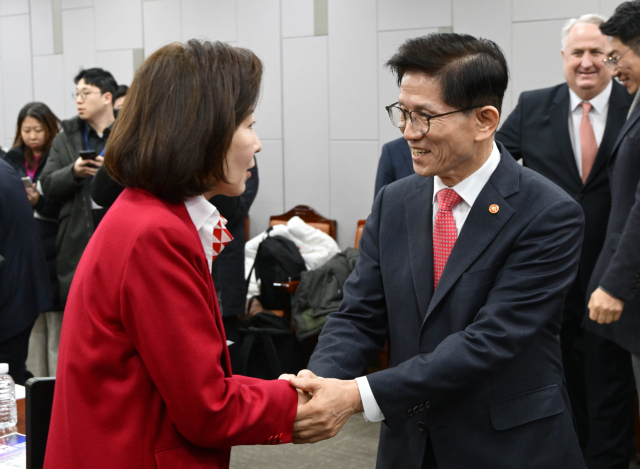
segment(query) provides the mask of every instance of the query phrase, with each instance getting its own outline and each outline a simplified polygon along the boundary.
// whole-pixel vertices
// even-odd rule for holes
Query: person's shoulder
[[[73,117],[62,121],[61,124],[62,131],[55,138],[61,137],[62,133],[66,133],[68,135],[75,133],[80,132],[84,125],[84,121],[78,116]]]
[[[526,198],[529,207],[533,215],[549,207],[559,203],[562,205],[570,206],[579,211],[581,211],[580,205],[565,191],[553,182],[548,179],[537,172],[518,164],[520,173],[520,192],[522,196]]]
[[[388,142],[383,145],[383,149],[387,148],[387,151],[392,152],[398,152],[404,150],[409,151],[408,143],[403,136],[399,138]]]
[[[385,189],[384,195],[385,199],[396,198],[400,198],[404,199],[407,195],[416,191],[423,187],[432,178],[418,175],[417,173],[392,182],[383,188]]]
[[[4,157],[4,159],[8,164],[17,169],[19,167],[24,167],[24,153],[21,147],[14,147],[8,151]]]
[[[526,91],[522,92],[519,98],[519,102],[523,102],[536,104],[543,103],[549,100],[549,99],[553,99],[560,93],[568,92],[568,86],[565,82],[557,85],[550,87]]]

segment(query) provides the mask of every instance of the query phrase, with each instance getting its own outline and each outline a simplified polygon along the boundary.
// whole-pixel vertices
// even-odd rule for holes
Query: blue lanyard
[[[89,151],[91,150],[88,139],[88,135],[87,126],[88,124],[85,123],[84,130],[84,137],[86,145],[87,150]],[[105,146],[99,155],[99,156],[103,156],[106,148],[106,143]]]

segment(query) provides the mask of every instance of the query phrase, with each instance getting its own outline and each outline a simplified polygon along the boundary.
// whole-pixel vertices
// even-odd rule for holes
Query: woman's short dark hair
[[[616,37],[623,43],[632,49],[636,55],[640,55],[640,1],[628,1],[622,3],[615,9],[614,13],[607,21],[600,25],[601,32],[607,36]]]
[[[507,64],[503,51],[492,41],[464,34],[448,33],[433,33],[428,35],[411,39],[405,42],[386,64],[396,76],[399,87],[405,72],[421,72],[438,80],[442,93],[441,98],[444,103],[456,109],[464,109],[489,105],[493,106],[500,112],[509,77]]]
[[[26,160],[29,167],[34,167],[35,161],[32,149],[23,141],[21,133],[21,128],[24,121],[27,117],[31,117],[40,122],[44,129],[45,135],[45,142],[42,149],[42,154],[45,155],[49,150],[54,138],[58,134],[60,127],[60,120],[50,109],[46,104],[39,102],[30,102],[20,110],[17,121],[16,133],[13,145],[15,147],[20,147],[23,151]]]
[[[220,181],[225,182],[226,156],[236,129],[253,111],[258,100],[262,71],[262,62],[252,51],[219,42],[190,40],[186,44],[174,43],[161,48],[144,61],[136,75],[127,94],[127,98],[113,128],[106,150],[104,164],[110,176],[125,187],[136,187],[150,192],[160,198],[176,203],[211,190]]]

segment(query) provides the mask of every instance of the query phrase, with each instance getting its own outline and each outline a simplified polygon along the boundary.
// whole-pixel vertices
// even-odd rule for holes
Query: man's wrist
[[[360,392],[359,387],[355,379],[348,381],[349,385],[351,398],[351,401],[353,405],[353,414],[360,413],[364,412],[364,409]]]

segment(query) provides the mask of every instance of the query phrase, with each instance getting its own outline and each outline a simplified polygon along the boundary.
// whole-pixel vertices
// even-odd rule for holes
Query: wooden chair
[[[366,220],[358,220],[357,225],[357,230],[356,230],[354,246],[357,250],[359,247],[359,242],[362,235],[362,234]]]

